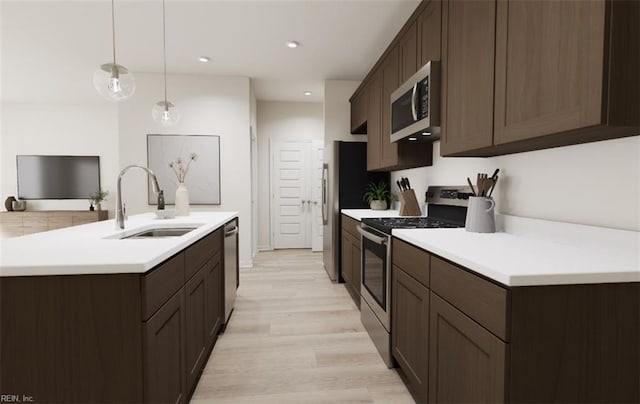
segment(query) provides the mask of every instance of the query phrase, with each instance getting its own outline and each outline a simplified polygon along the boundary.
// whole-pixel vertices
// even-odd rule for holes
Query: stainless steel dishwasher
[[[235,303],[237,286],[239,286],[238,267],[238,220],[234,219],[226,224],[225,223],[224,232],[224,305],[225,316],[224,317],[224,324],[227,324]]]

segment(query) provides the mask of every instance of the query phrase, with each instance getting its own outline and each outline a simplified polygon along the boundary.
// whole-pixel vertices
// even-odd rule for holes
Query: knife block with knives
[[[400,191],[399,198],[401,203],[399,213],[400,216],[421,216],[422,212],[418,203],[414,190],[412,189],[408,178],[403,177],[396,182]]]
[[[399,213],[400,216],[421,216],[422,212],[418,203],[415,193],[413,189],[408,189],[400,192],[399,197],[401,203]]]

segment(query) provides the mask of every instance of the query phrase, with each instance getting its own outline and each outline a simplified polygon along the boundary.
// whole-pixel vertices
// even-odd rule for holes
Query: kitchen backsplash
[[[493,194],[499,213],[524,217],[640,231],[640,136],[488,158],[440,158],[440,141],[434,143],[434,157],[432,166],[391,172],[391,191],[397,194],[398,189],[394,182],[402,177],[408,177],[420,202],[424,207],[424,195],[428,185],[466,185],[466,177],[473,177],[480,172],[491,174],[496,168],[500,168],[500,179]]]

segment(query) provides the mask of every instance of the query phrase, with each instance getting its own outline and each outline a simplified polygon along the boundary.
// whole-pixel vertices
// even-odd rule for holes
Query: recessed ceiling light
[[[409,137],[408,140],[411,141],[417,141],[417,138],[415,137]]]
[[[205,63],[209,62],[210,60],[210,58],[206,56],[200,56],[198,59],[200,62]]]
[[[300,43],[296,41],[290,41],[287,43],[287,47],[290,48],[296,48],[300,46]]]
[[[424,132],[423,131],[422,136],[430,136],[431,134],[431,132]]]
[[[309,96],[312,95],[312,92],[310,91],[305,91],[304,94],[305,96]]]

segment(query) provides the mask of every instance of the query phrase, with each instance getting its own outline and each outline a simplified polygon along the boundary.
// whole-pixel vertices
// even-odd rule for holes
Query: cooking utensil
[[[496,179],[500,170],[498,167],[494,172],[491,177],[494,181],[494,183]]]
[[[412,189],[408,178],[405,177],[406,182],[408,189]]]
[[[469,177],[467,177],[467,181],[472,191],[473,195],[474,196],[478,196]]]
[[[403,189],[400,181],[398,180],[397,179],[396,183],[400,190],[401,191],[403,191]]]
[[[495,180],[494,178],[493,183],[488,195],[490,198],[492,194],[496,184],[497,184],[497,183],[499,176],[496,175]]]

